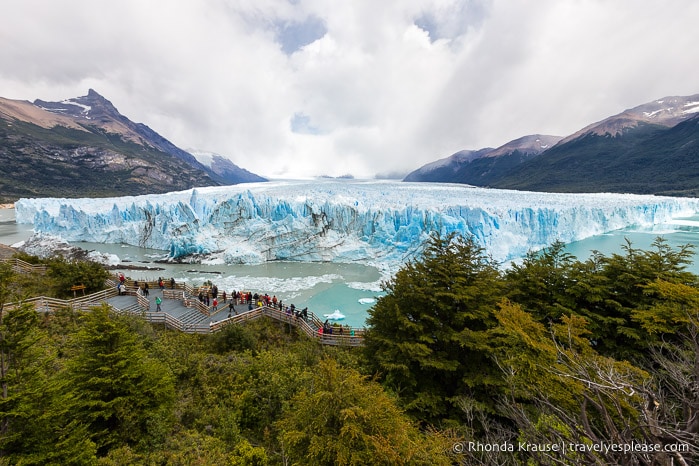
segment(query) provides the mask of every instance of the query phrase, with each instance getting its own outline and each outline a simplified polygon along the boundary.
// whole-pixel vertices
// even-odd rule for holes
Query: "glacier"
[[[559,194],[498,190],[450,184],[344,180],[312,180],[308,181],[279,181],[229,186],[200,188],[170,193],[127,197],[70,199],[58,198],[20,199],[15,205],[17,223],[32,223],[36,233],[55,235],[72,242],[121,243],[166,251],[169,259],[176,260],[198,257],[209,263],[257,263],[276,260],[348,262],[359,261],[377,265],[399,264],[415,256],[432,230],[445,234],[456,232],[472,237],[497,261],[504,262],[524,256],[528,251],[543,248],[558,240],[566,243],[632,226],[644,227],[665,223],[674,218],[693,216],[699,209],[699,199],[623,194]]]

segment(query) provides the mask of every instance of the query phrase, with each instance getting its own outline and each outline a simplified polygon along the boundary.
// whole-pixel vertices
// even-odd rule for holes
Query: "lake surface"
[[[567,252],[581,259],[587,259],[595,249],[607,256],[613,253],[625,254],[622,248],[626,239],[631,240],[631,247],[638,249],[649,249],[657,237],[663,237],[671,247],[676,248],[689,244],[694,246],[693,263],[686,269],[699,276],[699,215],[693,217],[678,219],[671,223],[657,225],[648,229],[627,228],[592,237],[568,244],[566,248]]]
[[[244,290],[275,295],[286,303],[308,308],[320,317],[338,310],[347,317],[341,322],[354,326],[363,326],[369,309],[377,296],[381,295],[380,282],[390,277],[383,276],[377,268],[362,264],[275,262],[253,265],[162,264],[154,262],[167,256],[164,251],[140,248],[126,245],[93,243],[73,243],[77,246],[118,256],[122,263],[162,268],[164,270],[124,270],[125,274],[134,278],[155,280],[160,276],[199,285],[209,280],[216,284],[221,291]],[[594,249],[606,255],[616,252],[621,253],[626,238],[630,239],[634,248],[647,249],[658,236],[665,238],[672,247],[688,244],[695,245],[699,253],[699,215],[643,230],[631,228],[612,232],[569,244],[566,251],[581,259],[586,259]],[[11,245],[27,238],[32,234],[31,225],[19,225],[14,222],[14,209],[0,209],[0,243]],[[699,275],[699,256],[695,255],[695,261],[688,270]]]
[[[165,264],[154,262],[167,256],[165,251],[141,248],[128,245],[93,243],[73,243],[84,249],[116,255],[122,263],[135,266],[157,267],[164,270],[124,270],[125,275],[140,280],[155,280],[159,277],[172,278],[198,286],[209,280],[218,286],[220,291],[247,290],[275,295],[285,303],[307,308],[320,317],[338,310],[347,317],[340,322],[353,326],[363,327],[369,307],[381,293],[380,284],[384,278],[377,268],[361,264],[274,262],[252,265],[238,265]],[[13,209],[0,209],[0,243],[10,245],[27,239],[32,233],[31,225],[15,224]]]

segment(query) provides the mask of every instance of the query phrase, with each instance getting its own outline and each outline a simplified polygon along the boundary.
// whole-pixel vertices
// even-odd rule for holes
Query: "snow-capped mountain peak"
[[[194,149],[188,149],[187,152],[193,155],[199,163],[206,167],[212,172],[223,180],[226,181],[236,180],[235,183],[246,182],[254,182],[267,181],[266,179],[239,167],[228,158],[216,153]]]

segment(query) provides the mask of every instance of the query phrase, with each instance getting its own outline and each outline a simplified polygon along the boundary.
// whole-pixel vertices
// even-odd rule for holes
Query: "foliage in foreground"
[[[66,310],[43,315],[26,306],[0,310],[0,464],[232,464],[237,465],[322,464],[690,464],[699,458],[699,289],[696,276],[685,271],[691,252],[688,248],[671,249],[660,239],[647,252],[625,245],[624,254],[599,255],[582,262],[565,253],[561,243],[529,256],[504,272],[470,239],[434,236],[419,259],[405,265],[385,287],[387,293],[371,310],[365,350],[323,347],[295,333],[294,328],[264,321],[232,326],[213,336],[189,335],[151,326],[138,318],[116,315],[101,307],[84,314]],[[690,447],[685,451],[602,451],[591,447],[565,453],[519,445],[641,445],[657,447]],[[26,294],[27,278],[18,277],[6,264],[0,264],[0,304]],[[470,444],[512,446],[513,450],[467,449]],[[59,283],[59,278],[48,274],[45,286]],[[64,277],[75,273],[68,264]]]
[[[593,449],[571,453],[531,451],[462,451],[467,462],[557,464],[686,464],[699,458],[699,294],[697,277],[685,270],[692,252],[688,246],[674,250],[659,238],[648,251],[634,249],[627,242],[624,255],[594,256],[583,263],[568,255],[560,242],[542,252],[530,254],[520,263],[502,272],[472,239],[432,236],[421,259],[407,264],[383,287],[387,293],[371,310],[364,354],[369,370],[378,376],[386,388],[398,394],[400,403],[415,420],[445,428],[456,428],[466,440],[492,445],[518,445],[520,440],[533,445],[652,445],[656,448],[683,448],[689,451],[600,452]]]
[[[445,437],[420,431],[379,384],[360,375],[357,350],[325,348],[295,333],[293,328],[264,321],[251,322],[245,326],[232,326],[215,335],[190,335],[151,326],[137,317],[117,315],[104,306],[84,313],[65,309],[52,314],[37,313],[30,305],[0,309],[0,361],[2,365],[2,396],[0,400],[0,464],[206,464],[255,465],[299,463],[316,464],[356,464],[357,460],[379,464],[447,464]],[[16,295],[18,279],[5,264],[0,264],[0,295],[7,298]],[[317,456],[309,456],[305,442],[315,445]],[[311,430],[295,421],[312,418]],[[318,416],[319,409],[329,416]]]

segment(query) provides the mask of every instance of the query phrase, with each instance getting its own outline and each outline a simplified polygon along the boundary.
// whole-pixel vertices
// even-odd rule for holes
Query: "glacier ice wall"
[[[366,181],[281,181],[277,182],[196,189],[157,195],[98,199],[22,199],[15,204],[18,223],[33,223],[36,232],[55,234],[67,240],[127,244],[169,251],[171,259],[194,254],[208,254],[228,263],[253,263],[272,260],[329,261],[402,261],[416,253],[431,231],[446,233],[457,231],[474,237],[497,260],[504,261],[523,256],[527,251],[544,247],[556,240],[569,242],[634,225],[642,227],[666,222],[674,217],[694,215],[699,209],[699,199],[613,194],[553,194],[483,189],[457,185]]]

